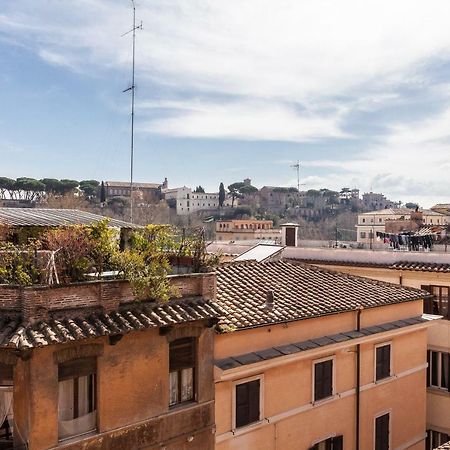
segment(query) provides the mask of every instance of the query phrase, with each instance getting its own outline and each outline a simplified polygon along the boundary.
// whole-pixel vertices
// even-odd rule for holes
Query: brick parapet
[[[110,312],[118,309],[119,305],[136,301],[130,283],[125,280],[103,280],[65,285],[47,286],[14,286],[0,285],[0,311],[21,311],[24,321],[31,322],[48,319],[50,313],[58,311],[71,310],[83,308],[102,308],[104,312]],[[211,300],[215,298],[216,286],[215,274],[211,273],[201,274],[177,275],[169,277],[170,283],[178,292],[181,297],[201,296],[206,300]]]

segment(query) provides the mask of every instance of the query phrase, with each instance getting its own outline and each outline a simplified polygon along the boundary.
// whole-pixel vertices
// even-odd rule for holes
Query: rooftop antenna
[[[300,163],[298,159],[296,163],[296,164],[291,165],[290,167],[296,170],[297,174],[297,189],[299,193],[300,191]]]
[[[143,29],[141,20],[140,25],[136,26],[136,10],[134,0],[131,0],[133,9],[133,25],[132,29],[122,35],[122,37],[132,32],[132,79],[131,86],[124,90],[123,92],[131,91],[131,134],[130,157],[130,222],[133,223],[133,180],[134,158],[134,120],[135,98],[135,52],[136,30],[139,29]]]

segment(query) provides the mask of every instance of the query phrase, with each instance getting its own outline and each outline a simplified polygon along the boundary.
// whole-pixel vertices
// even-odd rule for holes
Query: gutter
[[[360,403],[361,381],[361,354],[360,345],[359,342],[356,346],[356,397],[355,395],[356,403],[355,419],[356,421],[355,432],[356,450],[359,450],[360,446]],[[361,331],[361,315],[363,308],[361,305],[357,310],[357,322],[356,331]]]

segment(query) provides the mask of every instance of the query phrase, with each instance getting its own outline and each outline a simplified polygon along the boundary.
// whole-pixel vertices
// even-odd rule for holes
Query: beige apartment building
[[[376,232],[386,232],[386,224],[390,221],[398,221],[402,220],[409,221],[414,217],[415,212],[407,208],[388,208],[384,209],[360,214],[358,216],[356,228],[357,242],[365,244],[373,244],[376,240]],[[421,225],[446,225],[450,223],[450,219],[448,216],[432,210],[424,210],[419,212],[421,219]]]
[[[450,254],[444,253],[428,253],[351,250],[326,250],[292,248],[283,250],[283,257],[293,261],[300,261],[313,263],[331,269],[355,275],[415,288],[419,288],[429,291],[434,295],[434,299],[425,301],[424,312],[442,315],[443,319],[436,321],[435,325],[428,330],[428,341],[427,404],[427,432],[428,438],[426,450],[430,450],[450,440],[450,384],[449,380],[450,362],[450,312],[449,308],[450,288]]]
[[[215,337],[216,449],[355,450],[424,449],[426,432],[427,328],[433,323],[432,316],[423,316],[423,298],[428,296],[425,292],[382,282],[347,275],[308,265],[277,261],[264,263],[249,262],[224,265],[217,270],[218,303],[226,313],[219,324],[220,334]]]
[[[216,222],[216,241],[223,241],[270,240],[280,244],[281,241],[281,229],[273,229],[273,221],[269,220],[262,220],[250,219],[248,220],[225,220]]]

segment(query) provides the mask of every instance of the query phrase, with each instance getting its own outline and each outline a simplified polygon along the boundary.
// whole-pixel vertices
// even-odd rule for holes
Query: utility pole
[[[135,49],[136,33],[136,29],[142,29],[142,23],[138,26],[136,26],[136,10],[134,0],[131,0],[133,9],[133,26],[131,30],[123,34],[122,37],[132,32],[132,79],[131,86],[124,90],[123,92],[131,91],[131,128],[130,163],[130,222],[133,223],[133,182],[134,160],[134,132],[135,88]]]

